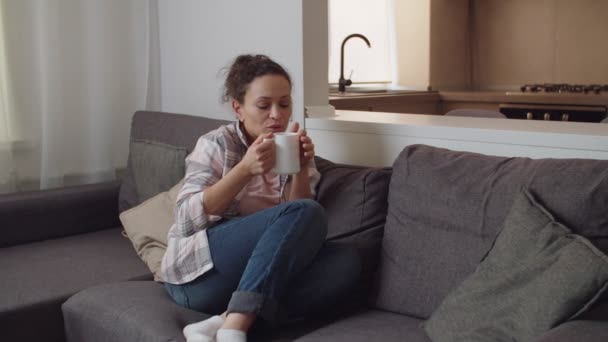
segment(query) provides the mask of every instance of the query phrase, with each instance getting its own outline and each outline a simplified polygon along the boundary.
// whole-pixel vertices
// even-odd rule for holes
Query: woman
[[[314,144],[296,122],[291,130],[299,133],[301,172],[290,176],[278,175],[271,171],[274,161],[273,133],[286,131],[292,113],[291,80],[287,72],[277,63],[264,55],[241,55],[229,68],[225,82],[224,101],[230,102],[238,120],[200,137],[194,150],[187,158],[185,182],[178,195],[176,209],[176,221],[168,235],[168,245],[161,270],[167,291],[178,304],[199,311],[216,315],[206,320],[186,326],[183,331],[187,341],[246,341],[246,333],[258,317],[271,323],[303,317],[330,305],[355,285],[360,272],[360,262],[354,251],[341,245],[326,243],[327,221],[323,208],[311,199],[321,176],[314,165]]]

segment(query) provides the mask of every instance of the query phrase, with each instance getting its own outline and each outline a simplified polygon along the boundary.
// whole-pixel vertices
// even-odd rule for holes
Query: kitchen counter
[[[475,102],[502,103],[519,103],[542,104],[595,105],[608,106],[608,94],[578,94],[566,93],[562,94],[548,93],[535,93],[515,91],[403,91],[405,92],[375,93],[349,93],[348,96],[338,96],[329,94],[329,101],[358,99],[363,100],[371,100],[371,98],[402,97],[407,101],[412,102],[419,100],[432,100],[437,99],[441,101]]]
[[[353,93],[348,96],[329,96],[329,103],[339,110],[357,110],[371,112],[417,113],[422,114],[439,114],[440,94],[435,91],[401,91],[387,93],[359,94]]]
[[[521,156],[533,158],[579,158],[608,159],[608,124],[550,121],[538,121],[444,116],[337,110],[336,116],[323,118],[306,118],[306,130],[315,143],[317,154],[336,162],[372,166],[390,166],[396,157],[405,146],[413,144],[424,144],[457,150],[504,156]]]
[[[367,93],[363,92],[355,92],[335,93],[329,92],[329,100],[354,99],[361,98],[359,99],[364,99],[372,97],[403,97],[411,99],[422,98],[426,98],[430,97],[435,98],[440,94],[436,91],[412,90],[390,90],[392,91],[381,92],[383,91],[371,92]]]
[[[472,102],[507,103],[551,104],[580,105],[593,105],[608,106],[608,94],[579,94],[565,93],[561,94],[551,93],[535,93],[515,91],[439,91],[439,96],[442,101],[467,102]]]
[[[357,111],[441,115],[456,109],[480,109],[508,113],[510,117],[525,118],[527,113],[531,113],[536,120],[542,120],[544,115],[549,112],[553,120],[558,120],[560,115],[566,117],[571,121],[601,121],[605,115],[608,104],[608,94],[536,93],[513,91],[412,91],[403,93],[386,93],[360,94],[352,93],[347,96],[329,96],[329,103],[339,110],[353,110]]]
[[[461,117],[438,116],[419,114],[410,114],[392,113],[337,110],[335,116],[323,118],[310,118],[306,119],[307,128],[321,129],[326,126],[335,129],[342,127],[347,127],[354,130],[362,124],[374,124],[386,129],[377,133],[395,133],[391,130],[397,127],[405,127],[414,128],[420,131],[429,128],[437,128],[441,127],[459,129],[474,129],[488,131],[495,130],[505,132],[527,132],[561,134],[574,134],[588,136],[599,136],[608,138],[608,124],[571,122],[528,120],[516,120],[489,118]],[[601,149],[608,151],[608,143]],[[371,132],[368,125],[366,131]]]

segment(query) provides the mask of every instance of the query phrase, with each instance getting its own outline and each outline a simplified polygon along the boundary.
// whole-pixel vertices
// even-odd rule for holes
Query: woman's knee
[[[325,213],[324,209],[322,205],[316,201],[311,199],[299,199],[288,202],[287,203],[292,205],[301,210],[304,210],[314,215],[325,215]]]
[[[300,199],[293,201],[289,202],[292,207],[302,213],[301,217],[307,224],[306,231],[315,231],[319,234],[325,237],[327,233],[327,218],[324,207],[316,201],[309,199]]]

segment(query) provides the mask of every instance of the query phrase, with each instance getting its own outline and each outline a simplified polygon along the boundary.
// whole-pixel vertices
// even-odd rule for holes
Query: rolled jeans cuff
[[[234,312],[241,313],[253,313],[259,316],[269,323],[273,324],[277,323],[277,316],[279,309],[279,305],[277,301],[271,299],[260,293],[241,291],[237,291],[233,293],[227,309],[228,313]]]

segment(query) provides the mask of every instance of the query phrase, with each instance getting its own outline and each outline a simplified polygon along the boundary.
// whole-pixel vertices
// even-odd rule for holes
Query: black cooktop
[[[598,94],[608,91],[608,84],[603,85],[595,84],[584,85],[578,84],[554,83],[546,83],[544,84],[526,84],[520,87],[522,92],[532,92],[561,93],[569,93]]]

